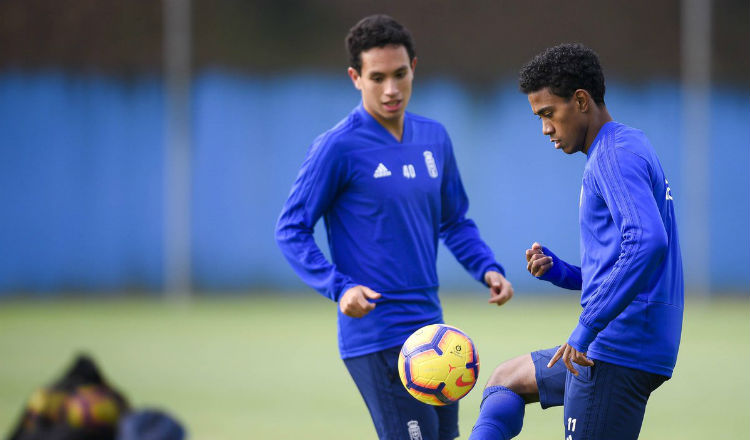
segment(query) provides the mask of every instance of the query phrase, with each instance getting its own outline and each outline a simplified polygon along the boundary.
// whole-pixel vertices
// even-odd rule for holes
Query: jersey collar
[[[597,147],[604,139],[605,134],[610,130],[614,128],[618,123],[614,121],[609,121],[602,126],[587,152],[587,160],[592,157],[593,152]]]
[[[402,137],[400,142],[383,126],[370,114],[366,110],[362,102],[354,109],[360,116],[363,121],[364,126],[378,133],[386,139],[395,143],[405,144],[411,141],[412,130],[411,123],[411,116],[409,112],[405,112],[404,119],[404,125]]]

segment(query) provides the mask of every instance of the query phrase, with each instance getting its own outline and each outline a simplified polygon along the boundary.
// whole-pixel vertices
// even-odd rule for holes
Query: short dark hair
[[[362,64],[361,53],[375,47],[381,48],[390,45],[403,45],[408,53],[410,62],[416,57],[413,39],[409,31],[397,21],[389,16],[381,14],[367,16],[361,20],[351,28],[345,40],[346,45],[349,55],[349,60],[350,66],[361,73]]]
[[[522,92],[528,94],[549,87],[550,91],[554,94],[567,99],[571,98],[577,89],[587,90],[597,104],[604,104],[605,84],[603,72],[597,54],[592,50],[578,43],[566,43],[546,49],[521,68],[519,75],[519,85]]]

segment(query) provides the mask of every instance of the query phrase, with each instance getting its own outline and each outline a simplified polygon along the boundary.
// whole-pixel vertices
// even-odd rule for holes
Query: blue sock
[[[480,407],[480,414],[470,436],[469,440],[500,440],[508,440],[518,435],[521,431],[525,409],[525,401],[517,394],[504,386],[492,386],[485,389]]]

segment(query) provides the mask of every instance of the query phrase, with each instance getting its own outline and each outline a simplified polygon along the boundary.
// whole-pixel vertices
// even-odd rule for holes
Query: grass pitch
[[[269,294],[196,301],[181,305],[146,299],[45,301],[0,303],[0,435],[6,435],[30,393],[37,387],[57,378],[79,350],[95,356],[108,379],[128,396],[135,407],[158,407],[168,410],[185,424],[193,440],[280,439],[376,439],[366,408],[338,355],[336,343],[335,304],[311,292],[294,296]],[[750,438],[750,303],[746,298],[729,300],[688,301],[680,355],[674,377],[652,395],[640,438],[646,440],[728,438]],[[576,296],[542,297],[517,294],[512,302],[501,308],[487,305],[482,294],[443,297],[446,322],[465,330],[476,342],[481,363],[480,383],[460,404],[460,438],[467,438],[476,417],[482,389],[494,366],[507,358],[563,342],[576,323],[579,311]],[[543,410],[536,404],[527,406],[521,440],[560,438],[563,431],[562,408]]]

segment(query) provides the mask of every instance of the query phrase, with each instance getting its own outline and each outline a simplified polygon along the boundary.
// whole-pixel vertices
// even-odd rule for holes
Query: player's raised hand
[[[511,283],[500,273],[496,271],[489,271],[485,273],[484,279],[490,290],[490,298],[488,302],[501,306],[513,297],[514,291]]]
[[[583,366],[593,366],[594,362],[586,357],[586,354],[578,351],[573,347],[567,343],[560,346],[546,367],[550,368],[560,359],[562,359],[568,370],[573,374],[577,376],[578,372],[573,365],[573,363]]]
[[[527,269],[533,276],[538,277],[543,275],[552,267],[553,263],[552,257],[544,255],[541,244],[537,242],[534,242],[531,249],[526,249]]]
[[[363,285],[357,285],[347,290],[342,296],[339,301],[339,305],[340,309],[345,315],[356,318],[361,318],[375,308],[376,304],[368,300],[381,298],[381,294]]]

